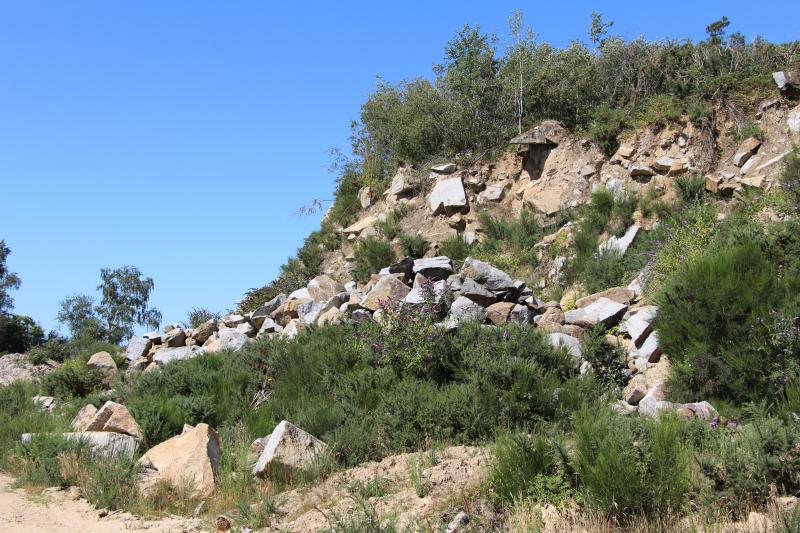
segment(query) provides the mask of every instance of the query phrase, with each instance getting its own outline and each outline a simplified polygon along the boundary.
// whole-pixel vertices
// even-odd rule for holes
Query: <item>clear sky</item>
[[[327,173],[330,147],[348,150],[349,125],[379,75],[390,81],[430,74],[432,65],[441,60],[444,43],[467,21],[504,37],[509,13],[520,7],[540,39],[562,47],[574,38],[585,39],[591,11],[599,11],[615,23],[612,32],[624,36],[702,38],[706,24],[727,14],[732,30],[777,41],[800,39],[800,1],[589,2],[417,1],[392,2],[140,1],[133,2],[20,0],[0,3],[0,235],[12,250],[8,266],[22,277],[22,288],[14,293],[17,313],[31,315],[47,329],[54,328],[59,301],[72,293],[94,293],[101,267],[136,266],[156,281],[152,302],[169,322],[182,321],[191,306],[223,311],[232,307],[246,289],[267,283],[319,222],[319,216],[301,218],[292,214],[314,199],[332,199],[333,177]]]

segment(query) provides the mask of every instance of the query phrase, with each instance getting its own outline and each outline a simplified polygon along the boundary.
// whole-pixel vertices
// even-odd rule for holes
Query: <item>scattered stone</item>
[[[601,298],[606,298],[623,305],[629,305],[635,298],[635,292],[629,288],[619,287],[612,287],[601,292],[584,297],[576,300],[574,304],[576,308],[583,308],[587,307]]]
[[[600,246],[600,252],[611,250],[613,250],[622,255],[624,255],[633,242],[639,231],[640,227],[637,225],[633,225],[627,230],[623,236],[617,237],[612,236],[609,240]]]
[[[649,178],[655,175],[656,173],[651,167],[644,165],[635,165],[630,168],[630,176],[633,178]]]
[[[314,301],[322,303],[325,302],[334,296],[344,291],[344,287],[342,285],[326,275],[319,275],[311,280],[307,285],[307,288],[310,296]]]
[[[787,119],[787,125],[790,133],[795,134],[800,134],[800,106],[789,112]]]
[[[791,95],[800,93],[800,73],[795,71],[790,72],[784,71],[779,71],[777,72],[773,72],[772,76],[780,92],[786,95]]]
[[[742,185],[754,188],[762,188],[765,180],[765,176],[761,175],[756,175],[758,176],[754,176],[740,179]]]
[[[432,171],[439,174],[451,174],[456,171],[457,168],[455,164],[451,163],[447,163],[445,164],[433,165],[430,169]]]
[[[414,192],[417,186],[417,181],[412,174],[412,170],[408,167],[399,167],[388,190],[384,194],[393,201],[397,201],[399,198],[407,196]]]
[[[509,315],[508,322],[523,325],[532,324],[534,315],[532,310],[528,306],[520,304],[516,304]]]
[[[634,152],[635,148],[632,144],[628,143],[624,143],[619,146],[616,154],[625,159],[630,159]]]
[[[279,464],[283,467],[293,470],[303,470],[312,466],[319,456],[327,450],[327,444],[285,420],[278,424],[269,437],[257,461],[252,470],[253,475],[262,475],[274,464]]]
[[[403,300],[410,291],[410,288],[393,276],[385,276],[380,279],[361,302],[361,306],[372,311],[375,311],[380,308],[382,302],[399,302]]]
[[[55,398],[51,396],[46,396],[38,395],[32,397],[32,402],[42,409],[47,411],[51,411],[55,408],[56,404]]]
[[[742,142],[738,148],[733,158],[733,162],[735,166],[740,167],[758,150],[762,143],[763,142],[755,137],[750,137]]]
[[[270,317],[273,312],[286,302],[287,296],[283,294],[280,294],[254,311],[251,315],[250,320],[256,328],[260,329],[265,319]]]
[[[512,279],[508,274],[489,263],[470,257],[468,257],[465,261],[461,272],[462,276],[474,279],[475,281],[491,291],[507,291],[514,288],[514,283]]]
[[[96,416],[98,409],[92,404],[87,404],[79,410],[79,411],[70,423],[71,427],[77,432],[85,432]]]
[[[170,362],[190,359],[205,352],[204,348],[196,346],[183,346],[185,347],[169,348],[165,348],[157,351],[153,357],[153,362],[162,365]]]
[[[506,324],[512,311],[517,304],[513,302],[498,302],[489,306],[486,311],[487,317],[491,323],[497,326]]]
[[[195,328],[193,334],[193,338],[201,345],[205,343],[211,335],[217,331],[217,325],[214,320],[209,320]]]
[[[662,156],[654,161],[652,165],[653,169],[660,172],[669,172],[675,163],[674,159],[668,156]]]
[[[448,327],[456,326],[462,322],[474,320],[483,323],[486,318],[486,309],[469,299],[463,296],[458,296],[451,306],[447,324]]]
[[[295,338],[299,333],[305,330],[305,323],[299,319],[291,319],[281,332],[281,336],[291,339]]]
[[[621,325],[621,330],[627,333],[636,346],[641,346],[644,341],[652,330],[651,323],[656,316],[658,310],[654,307],[648,307],[640,310],[634,314]]]
[[[183,329],[179,328],[173,328],[168,332],[163,335],[162,340],[162,344],[167,347],[178,347],[185,346],[186,335]],[[244,321],[244,317],[240,317],[243,321]]]
[[[640,374],[635,374],[628,383],[623,392],[624,401],[631,405],[636,405],[647,394],[647,381],[644,375]]]
[[[247,322],[240,324],[234,328],[235,332],[243,334],[248,337],[252,337],[256,335],[256,330],[250,322]]]
[[[43,435],[60,437],[69,442],[85,442],[88,446],[90,456],[108,459],[125,458],[131,461],[138,446],[137,440],[132,436],[120,433],[92,431],[85,431],[83,432],[70,432],[57,434],[51,433],[23,433],[21,436],[21,441],[23,445],[29,445],[32,440]]]
[[[444,214],[451,215],[455,213],[465,213],[469,211],[469,206],[462,182],[460,177],[454,177],[441,180],[435,186],[429,197],[429,204],[434,215]]]
[[[328,325],[337,324],[341,322],[344,318],[344,313],[338,308],[334,307],[329,309],[318,316],[317,320],[317,324],[321,326]]]
[[[659,346],[657,332],[654,331],[649,334],[638,350],[639,357],[644,359],[651,363],[657,363],[662,352]]]
[[[95,414],[94,418],[90,422],[84,431],[99,431],[119,433],[129,435],[137,439],[141,439],[142,435],[141,429],[138,424],[129,411],[124,405],[111,401],[107,401]]]
[[[582,350],[580,341],[573,336],[557,332],[548,334],[548,339],[551,345],[556,348],[562,348],[566,349],[567,353],[571,356],[576,367],[579,365],[582,360]]]
[[[623,400],[619,400],[612,405],[612,410],[617,414],[623,416],[634,414],[638,411],[638,407],[629,404]]]
[[[437,256],[435,257],[418,259],[414,260],[412,270],[414,274],[420,274],[431,280],[437,281],[447,279],[453,272],[452,260],[445,256]]]
[[[590,327],[601,323],[607,327],[612,327],[627,310],[627,306],[614,301],[608,298],[602,297],[597,300],[586,307],[570,311],[565,314],[565,322],[569,324],[574,324],[583,327]]]
[[[141,357],[146,357],[148,354],[152,345],[151,341],[142,337],[135,336],[130,339],[127,347],[125,353],[126,358],[130,361],[132,361]]]
[[[374,223],[377,221],[377,217],[373,216],[367,216],[341,231],[346,235],[357,235],[366,229],[373,227]]]
[[[358,197],[362,209],[368,209],[372,204],[372,192],[370,187],[364,187],[359,190]]]
[[[138,478],[142,492],[148,492],[157,486],[160,481],[166,481],[176,486],[187,485],[193,497],[207,497],[213,492],[218,478],[221,453],[219,436],[216,431],[203,422],[194,427],[185,425],[181,434],[164,441],[147,451],[138,462],[141,472]]]
[[[86,366],[91,369],[110,370],[116,372],[117,366],[111,355],[105,351],[101,351],[92,355],[88,361]]]
[[[488,290],[471,278],[465,278],[460,286],[459,295],[467,298],[484,307],[488,307],[498,301],[497,296],[492,292]]]
[[[478,196],[477,200],[480,205],[488,202],[498,202],[502,201],[508,188],[510,185],[507,181],[502,184],[490,185],[482,192]]]

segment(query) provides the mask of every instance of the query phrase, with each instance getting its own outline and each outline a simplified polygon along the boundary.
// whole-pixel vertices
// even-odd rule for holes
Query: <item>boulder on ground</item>
[[[620,255],[624,255],[633,242],[638,233],[639,229],[640,229],[638,225],[632,225],[622,237],[615,237],[613,236],[604,243],[600,245],[600,252],[613,251]]]
[[[426,294],[426,290],[432,293],[433,298],[438,302],[444,300],[450,300],[450,294],[447,290],[447,284],[445,280],[441,280],[431,284],[427,290],[421,286],[413,287],[403,300],[403,304],[408,305],[419,305],[425,303]]]
[[[434,215],[444,214],[451,215],[455,213],[465,213],[469,211],[469,205],[460,176],[440,180],[435,186],[429,197],[429,204]]]
[[[185,331],[181,328],[173,328],[162,336],[162,344],[167,347],[178,347],[185,346],[186,335]]]
[[[574,363],[576,363],[576,367],[582,360],[582,350],[580,341],[573,336],[557,332],[548,334],[548,339],[551,345],[555,348],[564,348],[572,358]]]
[[[575,300],[575,308],[583,308],[587,307],[601,298],[606,298],[623,305],[629,305],[635,298],[635,292],[629,288],[623,287],[613,287],[600,292]]]
[[[253,475],[261,475],[274,465],[279,464],[283,467],[293,470],[301,470],[309,468],[320,455],[326,451],[327,447],[325,443],[285,420],[277,425],[269,437],[259,457],[252,470]]]
[[[762,143],[762,141],[755,137],[750,137],[741,143],[733,157],[733,163],[738,167],[743,166],[754,153],[758,150]]]
[[[782,94],[791,96],[800,95],[800,72],[794,71],[779,71],[777,72],[773,72],[772,76],[778,88]]]
[[[445,256],[436,256],[438,257],[424,258],[414,260],[412,270],[413,274],[420,274],[433,281],[446,280],[453,272],[452,260]]]
[[[372,311],[379,309],[382,303],[391,302],[400,302],[407,296],[411,289],[395,277],[390,275],[381,278],[375,285],[361,302],[361,306]]]
[[[239,325],[232,329],[238,333],[243,334],[248,337],[254,337],[257,331],[250,322],[245,322]]]
[[[623,397],[626,402],[631,405],[636,405],[647,394],[647,381],[644,375],[640,374],[636,374],[630,379],[623,392]]]
[[[320,326],[336,324],[340,323],[344,318],[344,312],[334,306],[326,311],[321,313],[317,318],[316,324]]]
[[[489,263],[470,257],[468,257],[465,261],[461,271],[462,276],[474,279],[478,283],[482,285],[489,290],[497,292],[510,290],[514,288],[514,282],[508,274]]]
[[[22,433],[21,438],[22,445],[27,445],[34,439],[41,436],[60,437],[69,442],[81,441],[86,443],[89,449],[89,456],[93,458],[115,459],[120,458],[133,459],[138,443],[134,437],[121,433],[90,431],[70,432],[58,434],[54,433]]]
[[[151,341],[142,337],[135,336],[130,338],[125,353],[126,358],[130,361],[136,360],[141,357],[146,357],[148,354],[152,345]]]
[[[458,296],[451,306],[449,315],[446,321],[446,326],[449,328],[457,327],[460,323],[473,320],[481,323],[485,321],[486,317],[486,309],[466,297]]]
[[[86,431],[92,421],[97,413],[97,408],[92,404],[88,404],[81,408],[72,420],[70,425],[75,431],[80,432]]]
[[[280,294],[265,304],[261,306],[251,313],[250,320],[253,324],[255,328],[260,329],[265,319],[267,318],[287,300],[287,296],[284,294]]]
[[[636,346],[641,346],[644,341],[651,332],[651,324],[655,317],[657,312],[657,308],[652,307],[642,308],[622,324],[621,330],[629,335]]]
[[[299,319],[291,319],[287,324],[280,332],[282,336],[291,339],[296,337],[300,333],[305,330],[305,322]]]
[[[101,431],[127,434],[139,440],[142,436],[141,429],[136,421],[129,411],[124,405],[111,401],[107,401],[95,414],[93,418],[88,424],[85,431]]]
[[[233,351],[238,351],[252,341],[248,335],[238,330],[238,326],[237,329],[226,328],[217,332],[216,338],[212,338],[203,345],[204,350],[210,352],[215,352],[228,350]]]
[[[344,291],[344,287],[342,285],[326,275],[320,275],[310,280],[307,286],[310,296],[313,300],[320,303],[324,303],[332,297]]]
[[[411,168],[404,166],[398,167],[398,169],[394,177],[388,190],[384,193],[390,201],[396,201],[400,198],[409,196],[413,194],[418,184]]]
[[[193,497],[207,497],[214,491],[219,472],[221,454],[219,437],[216,431],[203,422],[194,427],[185,424],[182,433],[159,444],[147,451],[138,462],[141,471],[138,477],[140,488],[147,493],[161,481],[165,481],[177,487],[187,486]]]
[[[170,362],[175,361],[190,359],[205,352],[204,348],[196,346],[188,346],[172,348],[165,348],[157,351],[153,357],[153,362],[160,364],[166,364]]]
[[[93,369],[117,371],[117,367],[116,363],[110,354],[105,351],[94,353],[87,362],[87,367]]]
[[[435,165],[429,168],[432,172],[440,174],[452,174],[457,168],[455,164],[451,163],[445,163],[443,164]]]
[[[510,315],[516,305],[514,302],[498,302],[489,306],[486,311],[487,313],[487,317],[492,324],[499,326],[507,323]]]
[[[56,400],[54,397],[50,396],[37,395],[32,398],[33,403],[39,407],[44,410],[51,411],[56,407]]]
[[[465,278],[461,284],[458,294],[471,300],[482,306],[487,307],[497,302],[498,298],[495,294],[484,287],[471,278]]]
[[[516,303],[510,314],[508,320],[510,323],[521,324],[521,325],[532,324],[534,315],[533,311],[526,305]]]
[[[195,328],[192,337],[195,339],[197,343],[201,345],[205,343],[211,335],[217,331],[217,326],[216,322],[212,320],[209,320]]]
[[[586,307],[569,311],[565,315],[565,322],[583,327],[590,327],[601,323],[607,327],[613,326],[620,319],[627,309],[627,306],[614,301],[609,298],[601,297]]]

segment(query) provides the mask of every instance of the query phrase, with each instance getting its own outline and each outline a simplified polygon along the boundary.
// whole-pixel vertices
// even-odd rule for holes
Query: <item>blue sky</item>
[[[520,7],[540,39],[562,47],[574,38],[585,39],[591,11],[600,11],[614,23],[613,33],[628,37],[702,37],[706,24],[727,14],[734,30],[779,41],[800,39],[800,2],[674,1],[667,6],[641,2],[466,2],[306,2],[298,3],[178,1],[136,2],[0,1],[0,236],[13,249],[8,264],[24,281],[15,295],[15,312],[30,315],[47,328],[54,328],[59,301],[72,293],[94,293],[101,268],[134,265],[157,282],[151,302],[162,311],[166,322],[183,320],[191,306],[223,311],[233,306],[247,288],[266,284],[318,223],[319,216],[301,218],[292,214],[315,199],[332,199],[333,177],[327,173],[330,147],[348,150],[349,125],[379,75],[390,81],[430,74],[432,65],[440,60],[444,43],[467,21],[504,38],[508,14]]]

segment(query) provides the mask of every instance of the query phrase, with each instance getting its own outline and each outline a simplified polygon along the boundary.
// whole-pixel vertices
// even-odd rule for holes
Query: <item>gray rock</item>
[[[359,322],[372,319],[372,312],[366,309],[357,309],[352,312],[351,317],[355,322]]]
[[[220,330],[217,334],[217,338],[209,341],[203,347],[206,351],[213,352],[230,350],[233,351],[238,351],[252,341],[246,334],[231,328]]]
[[[534,313],[527,305],[517,304],[512,310],[509,316],[508,322],[524,325],[533,323]]]
[[[489,263],[471,257],[467,257],[461,272],[462,276],[473,279],[478,283],[482,285],[490,291],[506,291],[514,288],[514,282],[508,274]]]
[[[185,347],[165,348],[157,351],[153,357],[153,361],[158,364],[166,364],[170,362],[190,359],[204,353],[205,349],[197,346],[183,346]],[[225,331],[234,331],[232,330],[222,330]]]
[[[280,332],[283,328],[275,322],[272,318],[266,318],[263,322],[258,332],[257,337],[260,337],[266,334]]]
[[[250,320],[255,328],[260,329],[266,318],[287,300],[287,296],[284,294],[280,294],[254,311],[251,315]]]
[[[142,337],[149,340],[154,344],[159,345],[162,343],[162,333],[159,331],[152,331],[154,332],[145,333]]]
[[[452,260],[445,256],[436,256],[436,257],[416,259],[413,264],[413,274],[420,274],[433,281],[444,280],[448,278],[453,272]]]
[[[136,360],[138,358],[147,356],[152,345],[151,341],[142,337],[135,336],[130,339],[125,352],[125,357],[130,361]]]
[[[429,197],[429,204],[434,215],[444,214],[451,215],[455,213],[465,213],[469,211],[469,206],[464,188],[460,177],[454,177],[441,180],[435,186]]]
[[[246,322],[241,324],[240,324],[233,329],[237,332],[241,333],[249,337],[255,336],[256,330],[250,322]]]
[[[648,178],[653,176],[657,173],[650,167],[645,165],[636,165],[631,167],[630,172],[630,176],[633,178]]]
[[[780,92],[784,94],[795,94],[800,93],[800,72],[795,72],[779,71],[777,72],[773,72],[772,76]]]
[[[482,204],[490,202],[501,202],[508,187],[505,182],[504,184],[491,185],[478,195],[478,203]]]
[[[800,134],[800,106],[798,106],[788,114],[787,121],[787,125],[789,129],[792,134]]]
[[[487,307],[498,301],[497,296],[492,292],[488,290],[471,278],[465,278],[461,284],[459,291],[459,295],[470,299],[483,307]]]
[[[307,287],[303,287],[294,291],[288,296],[287,300],[297,299],[301,299],[303,300],[308,299],[312,299],[311,293],[309,291]]]
[[[451,163],[447,163],[445,164],[433,165],[430,169],[432,171],[439,174],[452,174],[457,168],[455,164]]]
[[[201,345],[207,341],[209,337],[217,331],[217,326],[216,322],[212,320],[208,320],[196,328],[195,329],[192,336],[197,342],[197,343]]]
[[[416,179],[413,175],[411,170],[407,167],[400,167],[393,178],[390,187],[384,194],[395,199],[411,195],[415,190],[418,184]]]
[[[578,325],[582,327],[590,327],[601,323],[607,327],[611,327],[617,323],[627,309],[627,306],[604,297],[597,300],[584,308],[572,310],[565,313],[565,323],[570,324]]]
[[[484,322],[487,315],[486,309],[466,297],[460,296],[455,300],[451,306],[447,322],[448,327],[452,327],[466,321],[473,321]]]
[[[548,338],[550,345],[556,348],[564,348],[571,357],[576,368],[582,362],[582,350],[580,341],[575,337],[562,333],[549,333]]]
[[[56,404],[55,398],[51,396],[46,396],[38,395],[32,397],[32,402],[42,409],[44,410],[51,411],[55,408]]]
[[[636,346],[641,346],[644,341],[651,331],[651,323],[654,319],[657,313],[657,308],[653,307],[648,307],[640,310],[634,314],[621,325],[621,331],[628,333],[632,340]]]
[[[296,471],[306,469],[312,466],[321,454],[327,450],[327,444],[285,420],[279,423],[270,435],[259,457],[252,470],[253,475],[260,475],[268,471],[269,467],[274,464],[279,463],[281,467]]]
[[[622,237],[615,237],[613,236],[606,242],[600,246],[600,251],[606,251],[613,250],[622,255],[624,255],[633,242],[639,231],[640,227],[637,225],[632,225]]]
[[[424,303],[425,294],[423,289],[420,287],[415,287],[409,292],[403,300],[403,303],[409,305],[419,305]],[[446,281],[442,280],[433,283],[432,287],[433,295],[436,301],[442,300],[445,296],[447,289]]]
[[[168,332],[163,335],[162,339],[162,343],[167,347],[179,347],[185,345],[186,336],[185,331],[181,328],[173,328]]]
[[[358,196],[361,207],[365,209],[369,208],[372,204],[372,196],[370,187],[364,187],[359,190]]]
[[[654,331],[649,334],[638,350],[638,356],[644,359],[651,363],[655,363],[659,361],[662,352],[659,346],[659,344],[657,332]]]
[[[652,168],[660,172],[668,172],[673,165],[674,161],[671,157],[667,156],[663,156],[654,161]]]
[[[62,437],[65,441],[72,442],[80,441],[85,442],[89,449],[89,453],[91,457],[100,457],[109,459],[114,458],[125,458],[131,461],[137,448],[137,439],[129,435],[119,433],[103,431],[87,431],[85,432],[69,432],[60,434],[48,433],[23,433],[21,436],[21,441],[24,446],[29,445],[34,439],[43,435]]]

